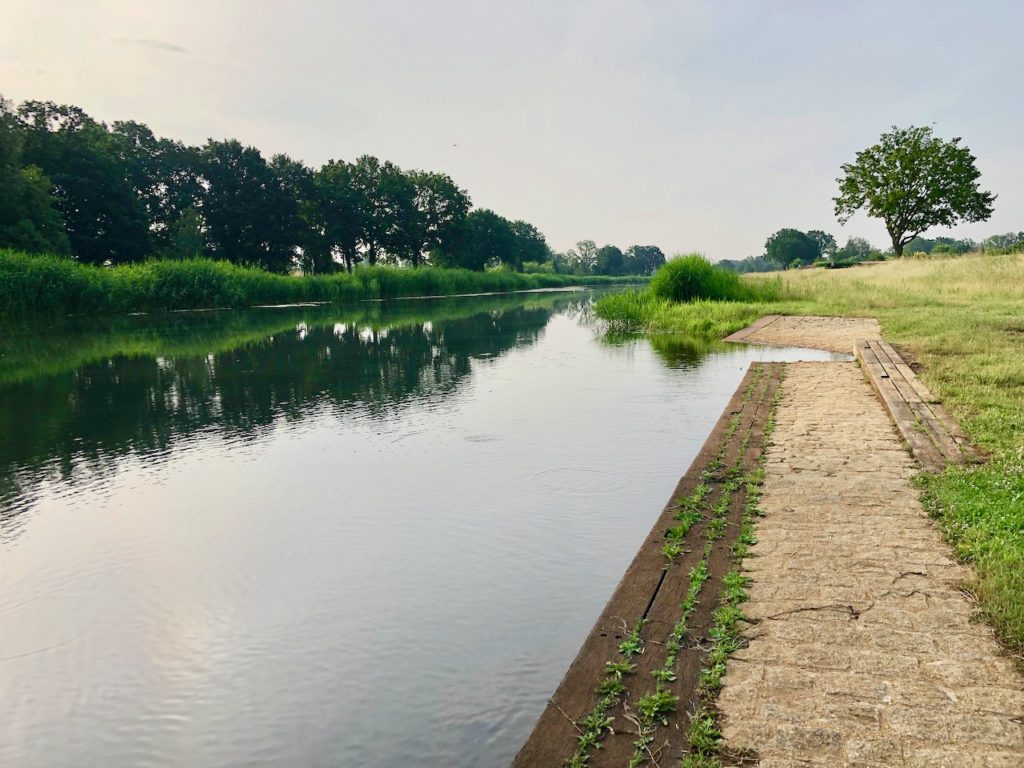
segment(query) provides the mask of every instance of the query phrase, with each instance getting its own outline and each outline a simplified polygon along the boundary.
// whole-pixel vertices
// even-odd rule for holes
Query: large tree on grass
[[[975,158],[966,146],[960,146],[960,138],[945,141],[935,137],[930,127],[894,128],[891,132],[883,135],[878,143],[858,153],[855,162],[841,165],[845,176],[839,178],[839,195],[834,198],[836,216],[843,224],[864,207],[869,216],[882,219],[890,236],[895,254],[901,257],[907,244],[931,227],[987,220],[992,212],[993,194],[979,189]]]

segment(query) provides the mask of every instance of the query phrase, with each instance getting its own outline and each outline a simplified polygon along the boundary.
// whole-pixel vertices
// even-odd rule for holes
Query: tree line
[[[565,254],[556,254],[536,226],[522,220],[509,220],[488,209],[473,209],[469,195],[444,173],[404,169],[366,154],[351,162],[335,159],[315,169],[282,153],[266,159],[258,150],[233,139],[209,140],[202,147],[156,136],[147,125],[132,121],[100,122],[78,107],[30,100],[16,107],[0,97],[0,246],[29,252],[68,255],[83,263],[109,265],[137,262],[154,256],[177,259],[204,256],[285,273],[298,269],[310,275],[382,263],[415,267],[430,265],[480,270],[501,265],[509,269],[607,275],[650,274],[665,258],[655,246],[633,246],[624,253],[614,246],[600,248],[585,240]]]
[[[740,260],[723,260],[716,263],[720,266],[741,273],[764,272],[810,265],[824,262],[841,265],[892,258],[895,254],[892,249],[881,250],[862,237],[849,237],[845,245],[838,247],[833,235],[817,230],[805,232],[787,227],[775,233],[766,240],[765,254]],[[917,236],[904,245],[903,256],[926,255],[955,255],[973,252],[1004,253],[1024,251],[1024,232],[1011,232],[988,237],[981,241],[940,236],[931,239]]]

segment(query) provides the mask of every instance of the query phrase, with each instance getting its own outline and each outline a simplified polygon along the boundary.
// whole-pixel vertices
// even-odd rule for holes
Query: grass
[[[155,260],[114,267],[88,266],[62,257],[28,255],[10,250],[0,250],[0,317],[12,318],[70,314],[107,315],[164,310],[246,306],[320,301],[337,302],[417,296],[439,296],[563,287],[582,284],[593,285],[636,283],[643,278],[516,273],[503,271],[481,272],[457,269],[425,268],[361,267],[352,272],[321,276],[287,276],[209,259],[175,260]]]
[[[766,276],[744,276],[744,283],[772,286],[774,300],[675,303],[652,295],[651,291],[621,293],[600,299],[595,311],[614,330],[660,334],[677,333],[704,339],[722,338],[766,314],[797,314],[876,317],[886,338],[920,366],[919,376],[959,421],[969,438],[991,457],[987,463],[974,467],[951,467],[939,474],[921,476],[922,502],[940,524],[961,558],[975,565],[975,590],[983,613],[1005,643],[1018,654],[1024,652],[1024,358],[1024,255],[972,255],[947,260],[904,260],[842,270],[801,270]]]

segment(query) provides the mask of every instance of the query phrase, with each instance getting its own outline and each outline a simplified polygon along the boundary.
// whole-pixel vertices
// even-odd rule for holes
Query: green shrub
[[[688,302],[698,299],[729,300],[740,300],[744,292],[738,275],[731,271],[714,266],[701,254],[690,254],[674,258],[658,269],[651,281],[650,289],[655,297],[676,302]]]

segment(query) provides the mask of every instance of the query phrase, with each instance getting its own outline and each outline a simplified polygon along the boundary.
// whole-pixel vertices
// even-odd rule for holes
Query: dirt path
[[[969,768],[1024,767],[1024,686],[1010,659],[1003,656],[986,625],[970,622],[975,605],[960,589],[970,573],[951,559],[948,546],[922,509],[910,481],[917,469],[860,369],[854,363],[798,363],[788,366],[777,414],[777,426],[766,459],[766,476],[757,544],[744,564],[753,581],[745,613],[756,621],[746,633],[750,644],[731,659],[719,701],[725,744],[731,749],[754,749],[763,768],[806,766],[916,766]],[[756,333],[752,341],[807,345],[849,351],[856,338],[866,338],[864,321],[844,322],[814,318],[781,318]]]

